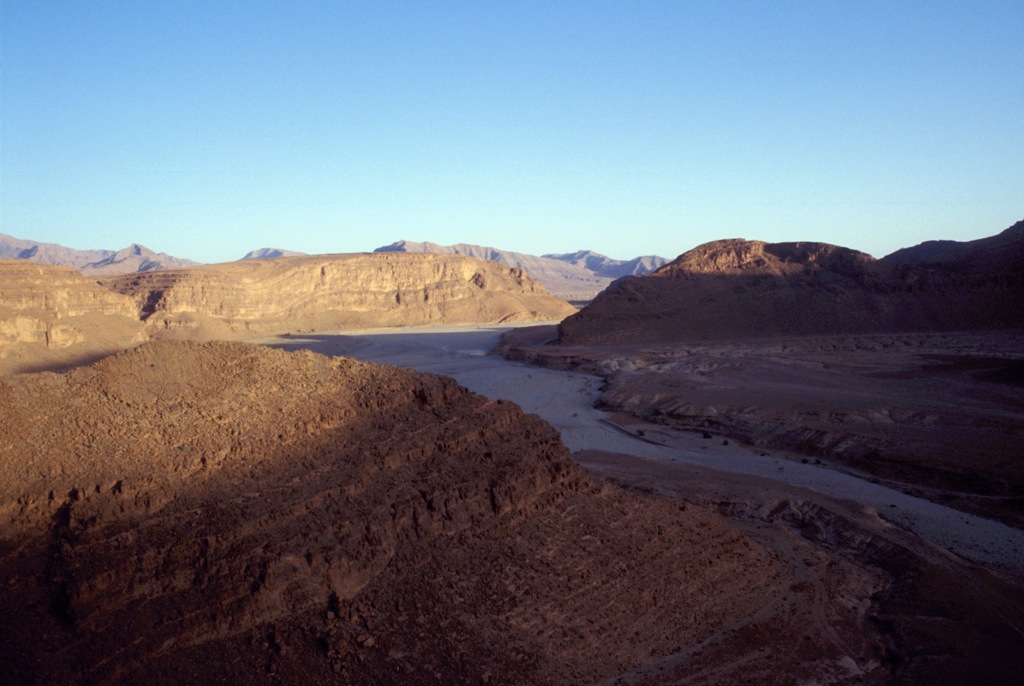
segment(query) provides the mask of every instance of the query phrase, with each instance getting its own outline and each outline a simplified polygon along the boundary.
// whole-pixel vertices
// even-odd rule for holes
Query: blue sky
[[[999,232],[1024,216],[1024,2],[778,1],[748,2],[487,2],[269,2],[265,1],[67,2],[4,0],[0,6],[0,233],[83,248],[121,248],[132,242],[198,261],[227,261],[266,245],[314,253],[367,251],[400,239],[475,243],[535,254],[591,249],[621,259],[643,254],[677,255],[708,240],[735,236],[770,241],[821,240],[879,255],[929,239],[970,240]]]

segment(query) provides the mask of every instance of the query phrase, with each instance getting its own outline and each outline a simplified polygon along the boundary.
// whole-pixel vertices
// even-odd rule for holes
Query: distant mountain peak
[[[133,244],[114,253],[113,259],[118,260],[122,260],[134,256],[156,256],[155,252],[137,243],[133,243]]]
[[[282,257],[299,256],[307,254],[305,253],[277,248],[265,247],[248,252],[241,260],[264,259],[274,259]]]
[[[197,262],[155,252],[135,242],[119,251],[105,250],[78,250],[57,244],[43,243],[16,238],[0,233],[0,258],[10,258],[26,260],[50,265],[71,267],[86,275],[108,275],[194,266]]]

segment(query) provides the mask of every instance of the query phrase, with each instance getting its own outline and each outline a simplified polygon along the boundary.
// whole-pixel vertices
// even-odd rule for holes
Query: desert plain
[[[1024,668],[1024,419],[1020,225],[976,244],[930,246],[881,261],[833,246],[725,241],[700,247],[650,275],[618,280],[580,312],[547,294],[521,270],[451,255],[312,256],[252,265],[194,267],[90,280],[70,271],[4,262],[0,300],[3,376],[0,381],[0,660],[10,683],[729,684],[1017,683]]]

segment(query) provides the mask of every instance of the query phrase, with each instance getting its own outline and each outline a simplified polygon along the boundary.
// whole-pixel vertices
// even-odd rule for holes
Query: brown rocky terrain
[[[732,439],[766,450],[791,452],[794,459],[813,460],[885,481],[902,490],[1024,528],[1024,332],[1001,332],[805,337],[649,346],[546,346],[524,329],[506,335],[505,354],[515,359],[534,361],[557,368],[587,370],[606,379],[598,404],[605,409],[664,426]]]
[[[790,683],[798,681],[877,683],[936,663],[915,642],[896,648],[892,629],[879,630],[875,595],[887,589],[887,571],[812,550],[784,552],[765,545],[705,507],[613,486],[578,470],[552,428],[512,404],[471,394],[448,379],[367,363],[232,343],[149,343],[65,374],[23,375],[0,381],[0,579],[0,655],[7,683],[593,683],[623,675],[634,684],[699,674],[698,683]],[[1017,595],[970,572],[972,578],[1013,612]],[[1005,617],[972,638],[990,633],[996,647],[1006,646]],[[1005,657],[994,673],[1015,662]]]
[[[735,240],[719,241],[695,248],[652,275],[623,280],[559,325],[556,345],[543,344],[552,334],[514,334],[505,351],[512,357],[597,372],[608,380],[600,401],[608,409],[668,426],[722,435],[761,448],[793,451],[799,459],[814,459],[869,475],[932,499],[1023,527],[1024,519],[1024,387],[1024,221],[994,237],[966,243],[936,242],[901,251],[880,261],[845,248],[815,243],[770,244]]]
[[[551,296],[519,270],[460,256],[354,255],[288,257],[131,274],[98,282],[65,269],[19,261],[0,261],[0,373],[53,369],[80,363],[149,338],[236,339],[260,335],[357,327],[511,322],[560,319],[575,311],[570,305]]]
[[[694,248],[650,275],[623,279],[598,296],[590,305],[561,323],[560,340],[569,345],[691,341],[786,336],[1024,328],[1024,220],[994,237],[967,243],[911,248],[880,260],[852,250],[821,243],[768,243],[736,239],[717,241]]]

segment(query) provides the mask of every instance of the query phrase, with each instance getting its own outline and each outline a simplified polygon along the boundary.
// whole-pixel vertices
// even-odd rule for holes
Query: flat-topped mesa
[[[1020,223],[993,238],[914,252],[912,248],[881,260],[847,248],[815,242],[768,243],[738,239],[719,240],[696,247],[650,275],[623,279],[598,296],[589,306],[563,321],[559,328],[561,342],[574,345],[655,342],[804,335],[883,333],[1017,328],[1024,326],[1024,223]]]
[[[109,290],[69,268],[46,265],[20,260],[0,260],[0,371],[20,371],[20,363],[41,353],[47,360],[73,356],[92,356],[113,351],[144,339],[143,328],[139,322],[136,306],[132,299]]]
[[[349,327],[494,323],[560,319],[575,311],[570,305],[553,297],[521,270],[457,255],[382,253],[282,257],[272,260],[250,260],[185,269],[127,275],[104,282],[115,291],[132,297],[151,331],[193,337],[216,337],[233,334],[267,334],[303,330],[325,330]]]

